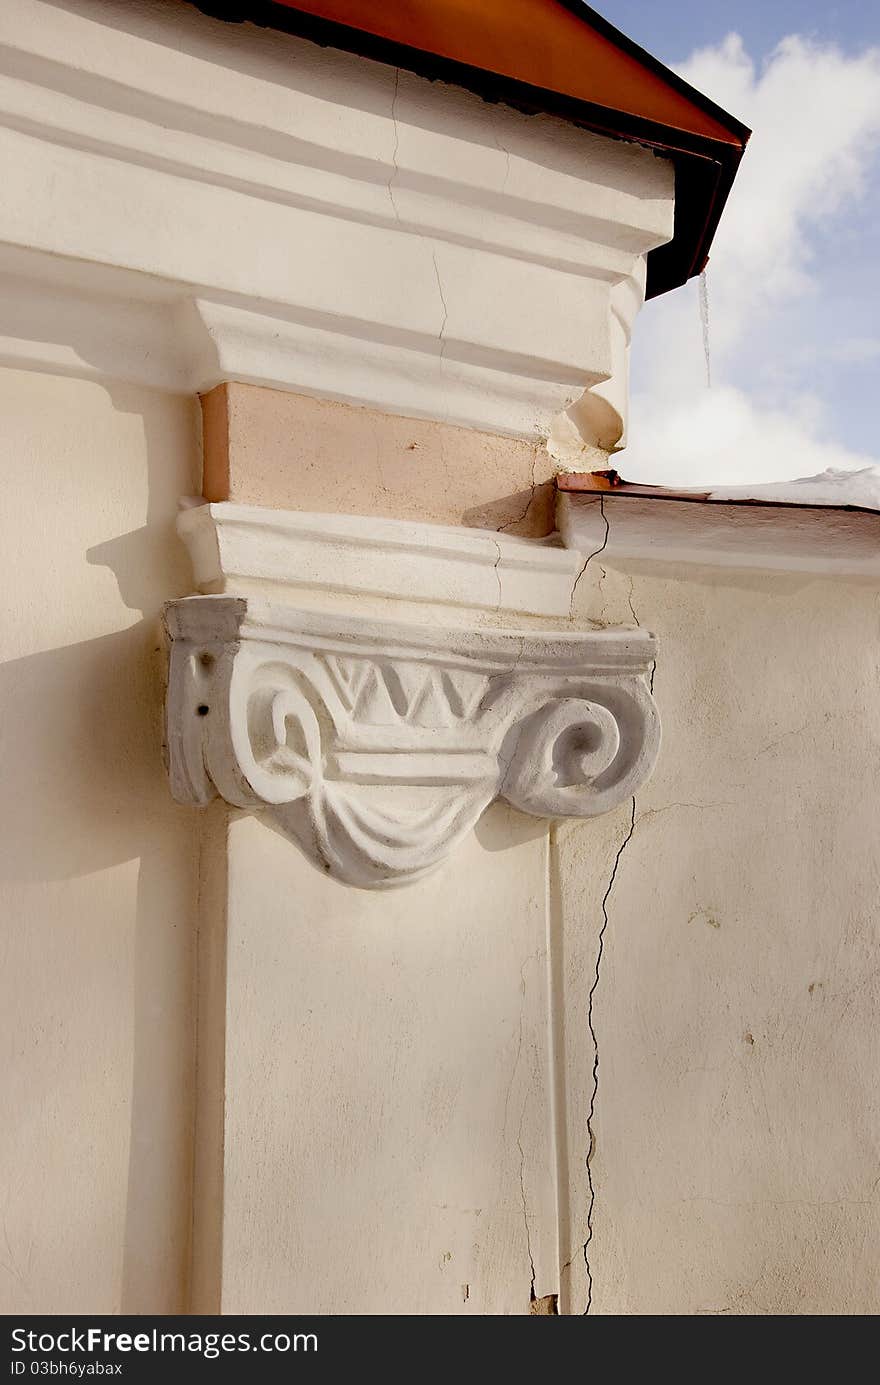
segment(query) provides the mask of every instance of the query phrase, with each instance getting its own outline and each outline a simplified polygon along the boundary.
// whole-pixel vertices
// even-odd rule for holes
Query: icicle
[[[702,338],[706,369],[707,388],[711,388],[711,373],[709,335],[709,308],[707,270],[705,269],[699,274],[699,307],[702,330]]]

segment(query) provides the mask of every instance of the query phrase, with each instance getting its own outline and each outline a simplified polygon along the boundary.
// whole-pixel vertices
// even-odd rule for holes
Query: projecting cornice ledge
[[[659,718],[646,679],[655,651],[654,638],[641,630],[556,634],[449,630],[308,613],[229,596],[203,596],[169,603],[165,617],[170,650],[166,745],[172,791],[181,802],[204,805],[218,794],[234,806],[262,811],[324,871],[349,885],[382,889],[415,880],[442,862],[497,797],[541,817],[589,817],[611,809],[636,791],[652,770],[660,742]]]

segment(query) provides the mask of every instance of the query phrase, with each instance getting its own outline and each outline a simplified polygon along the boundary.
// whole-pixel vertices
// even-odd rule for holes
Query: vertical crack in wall
[[[521,1128],[524,1117],[524,1112],[517,1140],[520,1158],[519,1180],[526,1239],[526,1246],[530,1269],[530,1279],[529,1300],[530,1306],[536,1302],[536,1271],[531,1241],[531,1235],[525,1187],[525,1154],[522,1142]]]
[[[570,1302],[571,1234],[571,1192],[566,1049],[565,966],[561,870],[557,822],[551,822],[547,835],[545,915],[546,927],[546,984],[548,1000],[548,1063],[550,1075],[550,1110],[553,1138],[556,1224],[555,1261],[559,1267],[556,1300],[553,1311],[557,1315],[568,1314]],[[541,1313],[540,1298],[532,1311]],[[568,1255],[567,1263],[562,1263],[564,1250]]]
[[[600,495],[599,500],[600,514],[605,526],[603,540],[600,546],[588,555],[580,571],[575,578],[570,595],[570,601],[569,618],[573,617],[575,595],[578,586],[590,563],[603,552],[607,545],[610,531],[610,525],[604,509],[604,496]]]
[[[502,602],[502,582],[499,567],[502,561],[502,550],[498,541],[493,539],[492,541],[495,547],[497,555],[493,567],[498,587],[498,595],[497,606],[500,610]]]
[[[505,193],[510,174],[510,152],[501,142],[496,131],[494,119],[492,121],[492,134],[495,144],[499,151],[504,155],[506,160],[504,177],[499,191],[502,195]]]
[[[437,259],[436,248],[432,246],[432,261],[443,312],[443,318],[438,335],[440,346],[439,359],[442,365],[445,347],[444,334],[448,319],[448,309],[442,285]]]
[[[640,622],[637,614],[635,610],[633,598],[634,594],[634,578],[630,575],[630,583],[627,598],[628,605],[632,615],[633,620],[636,626],[640,627]]]
[[[400,223],[400,217],[394,194],[394,185],[399,174],[398,158],[399,144],[399,130],[396,115],[396,107],[399,93],[400,75],[400,68],[395,68],[395,84],[391,102],[390,117],[393,123],[394,145],[391,158],[392,166],[392,172],[387,185],[389,196],[396,220]]]
[[[401,220],[400,213],[395,196],[394,188],[400,173],[398,162],[400,139],[396,110],[399,96],[400,78],[400,68],[396,68],[394,89],[391,102],[390,115],[393,126],[394,143],[391,157],[392,171],[387,184],[389,197],[396,221],[402,229],[412,231],[422,239],[428,239],[418,226],[404,226]],[[440,345],[439,358],[442,365],[445,349],[445,340],[444,335],[448,319],[448,307],[443,288],[437,258],[436,248],[432,243],[432,262],[443,314],[438,336]]]
[[[528,496],[525,507],[522,512],[511,519],[497,526],[496,532],[506,532],[514,526],[524,521],[527,517],[532,506],[537,488],[536,471],[538,456],[538,449],[537,445],[533,448]]]
[[[609,881],[601,902],[602,922],[598,935],[594,977],[588,995],[587,1023],[593,1046],[592,1087],[586,1123],[588,1139],[588,1147],[585,1162],[588,1183],[587,1234],[583,1246],[583,1252],[587,1281],[587,1298],[584,1315],[589,1314],[592,1303],[593,1280],[589,1249],[593,1236],[593,1215],[595,1200],[595,1189],[592,1173],[592,1164],[595,1147],[595,1139],[593,1123],[599,1080],[599,1045],[593,1017],[594,999],[600,980],[602,958],[604,953],[605,937],[609,922],[608,905],[614,886],[622,856],[633,835],[636,821],[636,799],[635,794],[632,799],[631,821],[627,832],[616,853]]]
[[[536,1301],[536,1269],[532,1245],[531,1230],[525,1184],[525,1153],[522,1136],[526,1113],[527,1096],[521,1106],[517,1135],[517,1146],[519,1154],[519,1184],[528,1261],[530,1273],[529,1296],[530,1314]],[[510,1102],[522,1055],[524,1036],[524,1016],[526,1001],[526,968],[532,962],[540,960],[543,953],[539,951],[525,958],[520,969],[520,1001],[515,1058],[505,1096],[502,1131],[505,1136],[508,1125]]]
[[[587,1281],[587,1298],[584,1315],[589,1314],[592,1304],[593,1280],[589,1249],[594,1234],[593,1217],[596,1195],[592,1172],[592,1165],[595,1149],[594,1115],[598,1093],[599,1067],[600,1063],[598,1040],[593,1017],[595,995],[599,985],[606,932],[609,922],[609,904],[623,854],[633,835],[636,825],[637,799],[633,794],[629,828],[616,853],[610,877],[601,902],[602,920],[598,936],[594,978],[589,992],[587,1021],[593,1047],[592,1087],[587,1117],[588,1148],[585,1162],[588,1186],[587,1233],[583,1246],[583,1251]],[[635,625],[642,628],[634,603],[634,579],[631,577],[627,600]],[[652,661],[649,676],[649,689],[653,696],[656,667],[656,658]],[[606,523],[605,544],[608,539],[609,525],[603,510]]]
[[[635,624],[641,629],[641,623],[634,606],[634,578],[630,575],[630,584],[627,599],[630,610]],[[654,684],[657,662],[655,657],[651,663],[648,681],[651,695],[654,693]]]

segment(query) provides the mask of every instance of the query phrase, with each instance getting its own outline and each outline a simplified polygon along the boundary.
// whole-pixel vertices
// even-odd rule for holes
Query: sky
[[[668,485],[753,484],[880,464],[880,3],[876,0],[823,4],[815,0],[599,0],[595,7],[611,22],[754,130],[713,245],[706,277],[710,377],[708,383],[697,281],[647,303],[635,326],[628,446],[617,462],[625,478]]]

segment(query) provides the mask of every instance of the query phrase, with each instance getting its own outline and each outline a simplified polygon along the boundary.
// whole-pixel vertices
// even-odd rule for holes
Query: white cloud
[[[630,464],[630,450],[621,458],[620,469],[627,479],[670,485],[732,484],[814,476],[828,469],[855,469],[870,466],[874,459],[842,448],[822,437],[809,415],[792,406],[773,409],[758,406],[743,391],[726,386],[714,386],[711,390],[699,389],[683,397],[645,396],[639,402],[638,430],[646,445],[636,454],[643,459],[638,468]]]
[[[823,350],[839,361],[863,361],[875,354],[875,343],[854,329],[850,341],[841,322],[835,342],[785,339],[787,312],[796,299],[822,293],[822,264],[815,256],[816,240],[829,226],[845,228],[848,214],[865,190],[880,143],[880,50],[871,49],[853,57],[795,36],[784,39],[759,71],[737,35],[730,35],[719,46],[697,52],[680,70],[691,83],[753,126],[753,135],[713,245],[708,280],[712,388],[708,390],[696,285],[692,284],[647,306],[636,330],[641,388],[634,393],[627,451],[620,464],[629,478],[668,484],[737,483],[815,474],[829,467],[855,468],[871,461],[833,442],[833,422],[821,392]],[[731,383],[731,376],[754,373],[772,335],[774,353],[784,352],[786,370],[780,373],[767,355],[765,388],[748,393]],[[876,250],[865,246],[865,259]]]

